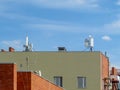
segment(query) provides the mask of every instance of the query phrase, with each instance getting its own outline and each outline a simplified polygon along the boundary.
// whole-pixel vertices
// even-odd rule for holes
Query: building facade
[[[47,52],[1,52],[0,55],[0,63],[5,63],[5,62],[9,63],[13,62],[17,64],[18,68],[18,70],[22,71],[27,70],[25,71],[40,72],[40,75],[46,79],[54,83],[59,86],[63,87],[66,90],[107,90],[109,86],[105,85],[105,81],[104,79],[109,77],[109,61],[107,57],[100,52],[82,52],[76,51],[72,52],[64,51],[58,51],[50,52],[45,51]]]
[[[63,89],[59,87],[45,79],[29,71],[25,71],[17,72],[17,68],[16,64],[10,63],[0,63],[0,90],[63,90]]]

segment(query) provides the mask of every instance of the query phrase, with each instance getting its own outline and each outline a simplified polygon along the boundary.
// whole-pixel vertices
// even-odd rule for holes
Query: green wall
[[[13,62],[17,64],[18,70],[23,71],[29,70],[30,71],[40,70],[42,73],[42,77],[43,77],[53,82],[53,77],[56,76],[62,76],[63,78],[63,88],[66,90],[100,90],[100,74],[101,76],[100,69],[100,52],[65,52],[60,51],[56,52],[1,52],[0,55],[0,63],[9,63]],[[78,89],[77,82],[77,78],[78,76],[82,76],[87,78],[87,88],[82,89]]]

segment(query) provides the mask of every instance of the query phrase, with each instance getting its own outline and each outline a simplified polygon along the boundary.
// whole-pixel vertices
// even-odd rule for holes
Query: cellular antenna
[[[93,51],[94,45],[94,39],[90,34],[89,37],[85,39],[85,43],[84,41],[85,45],[85,47],[90,49],[91,53]]]
[[[28,36],[26,36],[26,46],[30,45],[29,44]]]
[[[29,44],[29,39],[27,35],[26,38],[25,45],[22,46],[26,49],[24,51],[28,52],[26,51],[32,51],[33,46],[30,42]]]

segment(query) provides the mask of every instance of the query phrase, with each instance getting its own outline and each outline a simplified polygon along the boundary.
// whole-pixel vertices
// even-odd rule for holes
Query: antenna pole
[[[93,50],[93,48],[91,46],[90,49],[91,53]]]
[[[27,72],[29,69],[29,60],[27,56],[26,58],[27,68]]]

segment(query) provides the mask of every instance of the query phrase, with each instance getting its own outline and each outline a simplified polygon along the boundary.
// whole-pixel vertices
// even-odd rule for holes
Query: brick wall
[[[31,87],[31,72],[17,72],[17,90],[32,90]]]
[[[18,72],[18,74],[17,81],[18,79],[17,83],[18,85],[17,90],[64,90],[62,88],[58,87],[55,85],[46,80],[39,76],[31,72]]]
[[[0,90],[63,90],[63,89],[55,85],[39,76],[31,72],[17,72],[17,70],[16,65],[12,63],[13,64],[6,64],[0,63]]]
[[[32,90],[63,90],[63,89],[55,85],[47,80],[46,80],[41,77],[39,77],[39,76],[32,73],[32,78],[31,82],[32,80],[31,86],[32,84]]]
[[[111,77],[112,81],[111,80],[112,84],[112,90],[118,90],[118,81],[119,83],[117,76],[118,75],[117,70],[115,67],[112,67],[111,73]]]
[[[112,66],[111,75],[118,75],[117,70],[114,66],[113,68]]]
[[[109,86],[108,88],[109,82],[109,78],[108,80],[109,76],[109,61],[107,57],[105,55],[101,54],[101,61],[102,61],[101,65],[102,63],[101,67],[102,65],[101,70],[101,82],[102,80],[101,84],[102,82],[101,87],[102,87],[101,90],[108,90]]]
[[[103,55],[101,55],[102,59],[102,79],[110,77],[109,76],[109,61],[107,57]]]
[[[14,64],[2,64],[4,63],[0,64],[0,90],[17,90],[17,76],[16,65]]]

